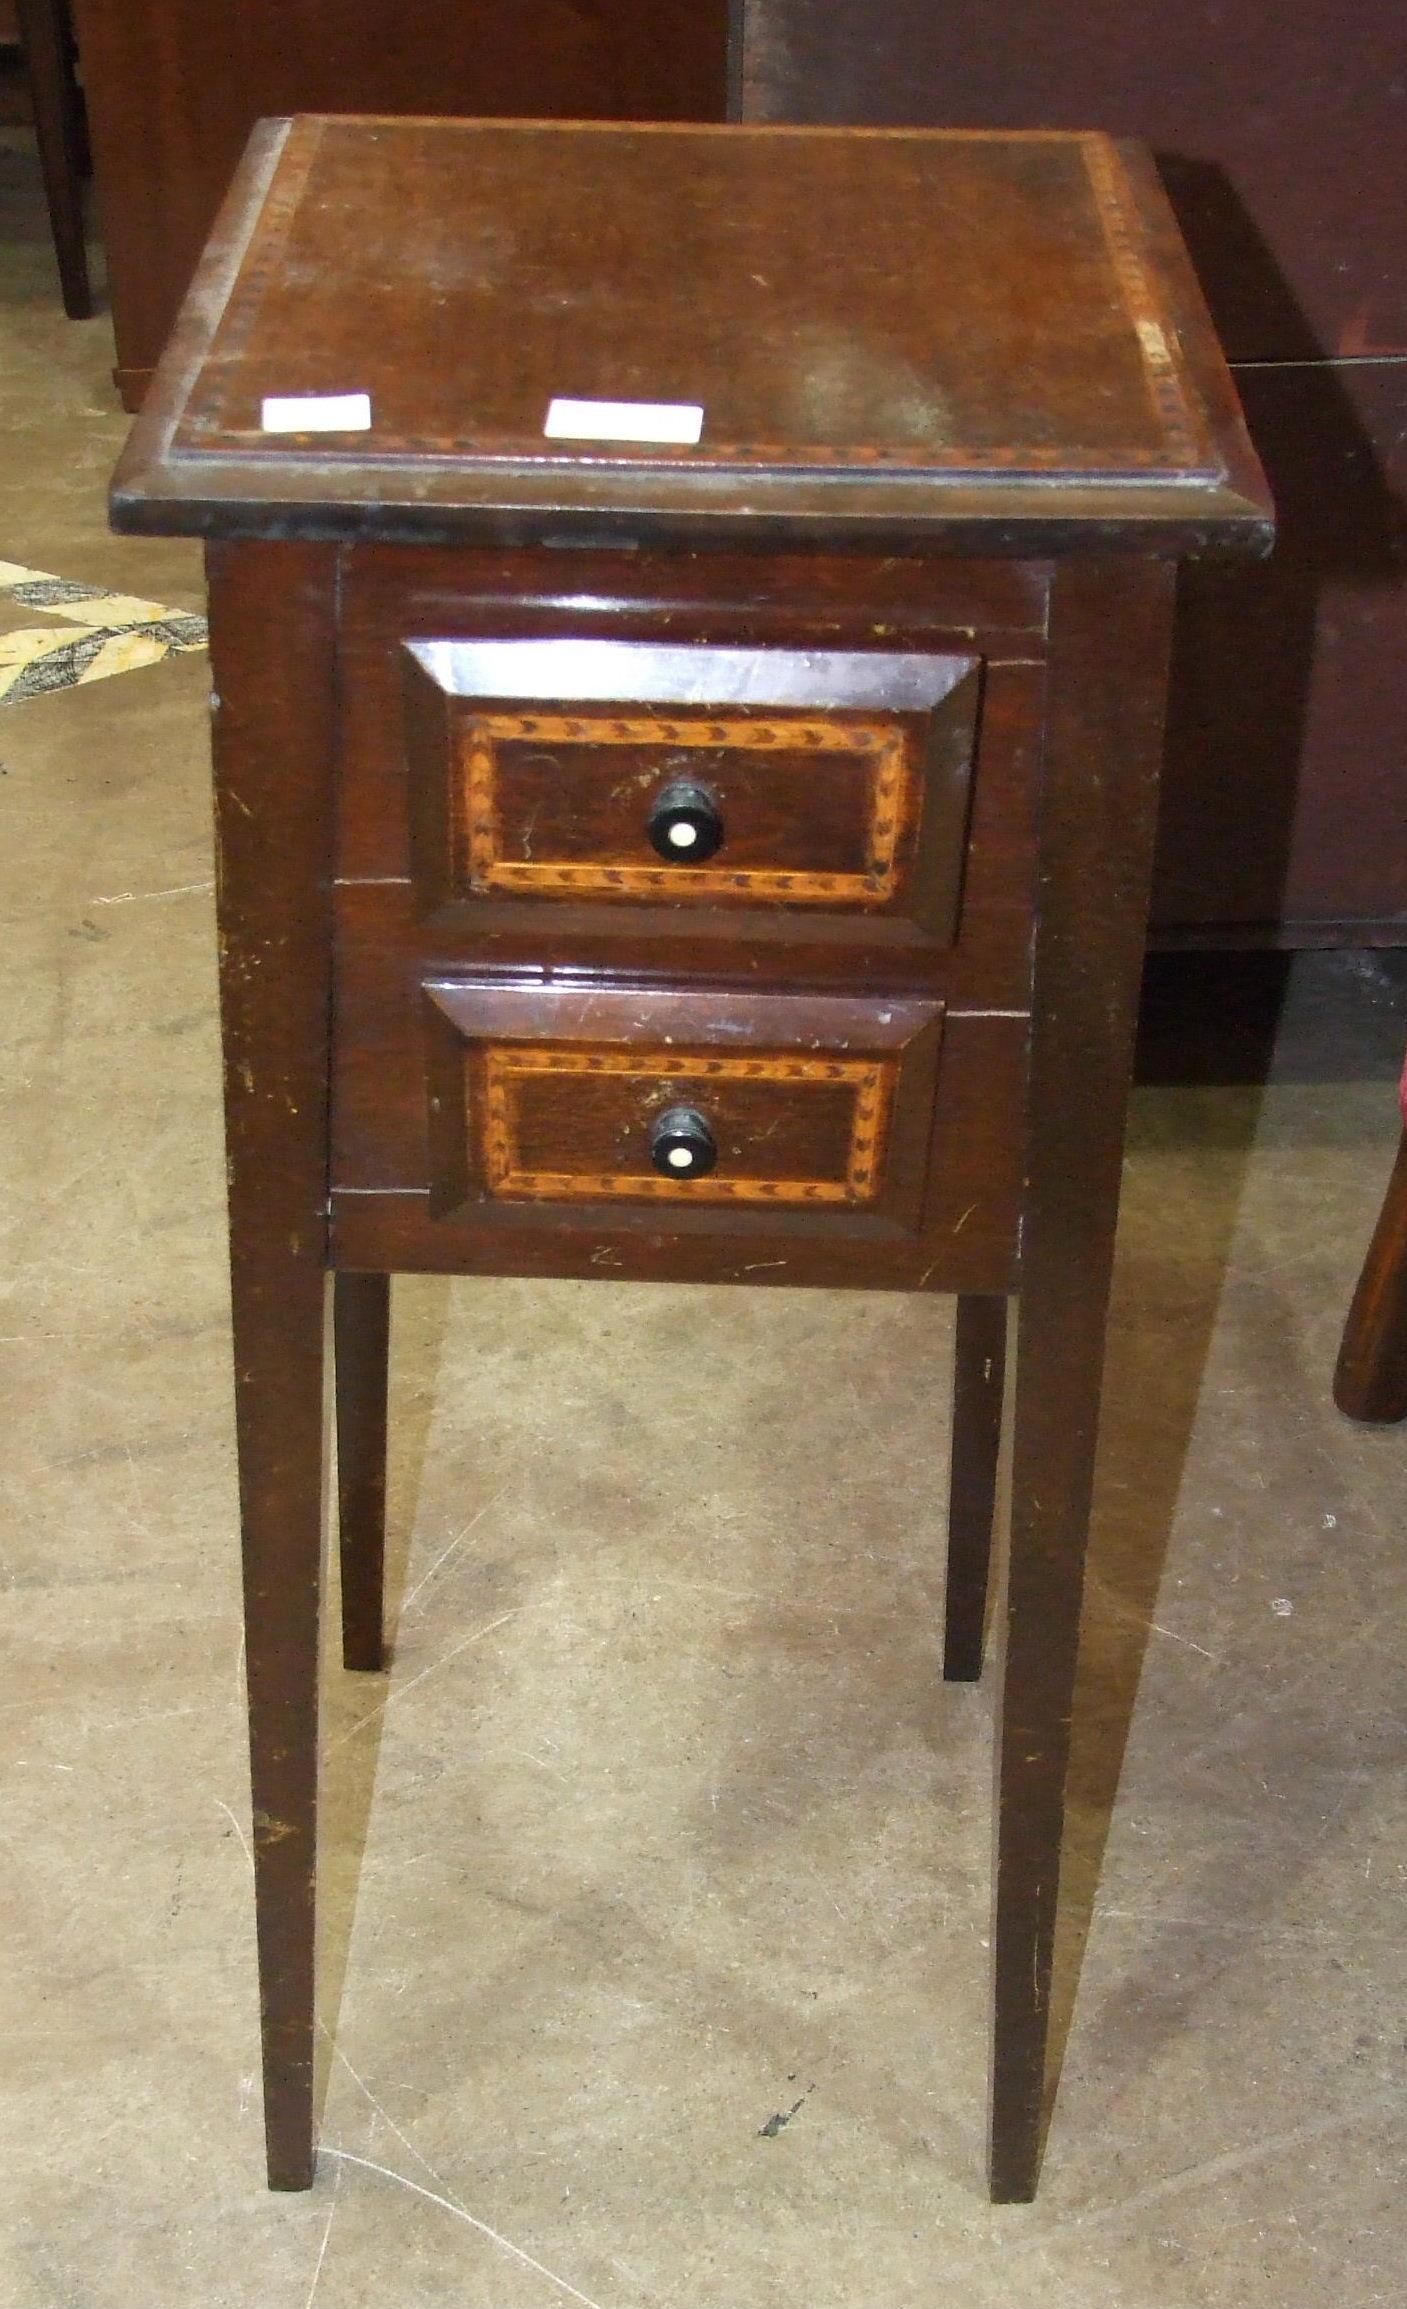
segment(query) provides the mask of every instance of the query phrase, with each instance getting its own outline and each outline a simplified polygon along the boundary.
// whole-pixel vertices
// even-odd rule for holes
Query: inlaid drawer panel
[[[649,906],[890,918],[936,944],[953,940],[961,881],[979,697],[979,661],[960,655],[728,649],[628,643],[423,641],[407,644],[406,684],[414,875],[427,911],[504,899],[623,908]]]
[[[483,1204],[656,1208],[671,1215],[708,1209],[718,1221],[731,1211],[869,1216],[912,1229],[920,1221],[942,1017],[938,1003],[791,995],[499,987],[453,981],[428,984],[431,1205],[443,1217]]]

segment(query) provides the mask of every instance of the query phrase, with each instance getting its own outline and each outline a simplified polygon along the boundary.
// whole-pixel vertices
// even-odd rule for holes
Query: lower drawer
[[[457,978],[425,984],[431,1210],[450,1222],[495,1211],[520,1219],[534,1208],[575,1215],[588,1227],[624,1209],[654,1210],[674,1225],[726,1230],[734,1219],[764,1211],[781,1226],[918,1232],[923,1220],[943,1010],[935,1000],[648,990],[474,984]]]
[[[861,994],[627,983],[596,991],[565,975],[477,969],[448,953],[428,956],[393,904],[348,908],[339,936],[334,1004],[331,1257],[343,1269],[1002,1292],[1016,1287],[1029,1020],[1023,1010],[945,1002],[939,994],[872,986]],[[674,1168],[654,1126],[677,1105],[699,1111],[715,1143],[712,1167]]]

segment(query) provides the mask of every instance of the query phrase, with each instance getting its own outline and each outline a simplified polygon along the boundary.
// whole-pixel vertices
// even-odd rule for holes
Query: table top
[[[121,528],[232,535],[514,540],[635,536],[695,544],[720,534],[871,547],[888,539],[1008,552],[1124,547],[1164,553],[1267,542],[1269,505],[1207,317],[1152,171],[1141,152],[1097,135],[308,118],[260,124],[114,486],[114,518]]]

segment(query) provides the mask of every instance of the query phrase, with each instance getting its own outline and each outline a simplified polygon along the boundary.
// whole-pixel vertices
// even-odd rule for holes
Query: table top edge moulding
[[[1270,505],[1215,338],[1157,178],[1141,148],[1096,135],[609,124],[384,121],[302,117],[256,128],[113,485],[114,525],[135,532],[284,537],[526,545],[546,542],[775,545],[1044,555],[1103,547],[1162,555],[1268,549]],[[700,311],[699,364],[717,351],[718,315],[728,313],[747,380],[739,395],[750,436],[665,449],[544,439],[540,421],[554,387],[576,391],[579,375],[500,369],[487,388],[499,401],[481,420],[471,409],[493,316],[527,296],[551,345],[556,263],[570,267],[549,195],[512,253],[475,247],[474,172],[513,169],[515,140],[553,138],[560,159],[558,203],[590,197],[596,172],[646,174],[660,134],[695,163],[676,220],[687,250],[641,289],[629,214],[619,224],[621,278],[641,300],[580,357],[590,385],[630,373],[623,399],[675,402],[691,389],[669,353]],[[367,247],[360,283],[369,315],[364,343],[338,346],[336,375],[288,374],[288,330],[262,329],[270,271],[298,274],[308,296],[356,263],[356,244],[327,222],[365,177],[431,179],[431,154],[454,159],[462,240],[418,241],[414,197],[398,211],[399,242]],[[788,179],[801,167],[842,205],[873,174],[914,236],[854,322],[857,281],[801,277],[769,199],[777,162]],[[389,276],[403,325],[458,378],[462,402],[413,383],[418,364],[402,360],[364,430],[340,434],[266,434],[258,426],[261,396],[363,390],[378,360],[374,300]],[[1082,357],[1109,377],[1098,442],[1072,443],[1068,415]],[[1027,323],[1042,332],[1026,381],[1058,369],[1066,403],[1020,402],[1012,332]],[[951,305],[990,320],[988,344],[950,335],[941,275],[962,250],[969,292]],[[1066,288],[1073,304],[1102,314],[1100,335],[1067,351],[1060,330]],[[961,434],[986,420],[985,382],[1001,376],[1009,401],[976,441]],[[960,231],[944,250],[931,216],[944,203]],[[699,220],[724,213],[731,230],[709,234]],[[982,147],[984,182],[965,163],[973,146]],[[1007,163],[1006,182],[987,190],[994,160]],[[1011,273],[988,263],[983,236]]]

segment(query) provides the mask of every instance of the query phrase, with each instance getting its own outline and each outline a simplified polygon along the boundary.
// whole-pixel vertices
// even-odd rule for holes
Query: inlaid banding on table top
[[[373,429],[361,438],[309,435],[304,451],[326,467],[421,460],[480,469],[698,471],[701,475],[842,474],[969,480],[1175,481],[1204,485],[1225,479],[1226,467],[1177,347],[1143,217],[1118,148],[1101,135],[1037,129],[984,139],[1015,157],[1028,150],[1071,162],[1056,178],[1062,216],[1099,236],[1108,263],[1103,285],[1130,324],[1123,352],[1135,394],[1140,380],[1152,426],[1127,418],[1121,437],[1097,424],[1086,434],[1077,411],[1052,435],[1037,410],[1008,437],[980,438],[974,417],[959,406],[951,432],[937,416],[925,433],[903,423],[887,438],[884,405],[861,412],[848,439],[805,439],[806,423],[785,405],[748,404],[694,444],[545,438],[537,403],[557,388],[556,372],[536,395],[522,386],[457,424],[443,403],[424,406],[399,394],[390,409],[373,393]],[[200,397],[182,407],[172,431],[175,458],[230,457],[254,468],[288,458],[289,446],[263,432],[251,383],[272,317],[270,295],[316,270],[326,214],[354,162],[345,121],[306,119],[294,123],[279,153],[264,201],[259,240],[238,270]],[[903,347],[918,378],[966,387],[961,350],[938,336],[931,345]],[[909,139],[921,150],[922,132],[851,130],[848,138],[885,170],[884,149]],[[577,124],[574,142],[607,132],[629,159],[626,140],[650,134],[637,123]],[[920,268],[932,255],[905,212],[909,235],[899,246]],[[414,182],[416,122],[396,123]],[[470,219],[483,190],[468,169],[459,179]],[[288,391],[309,394],[330,389],[325,378],[299,375]],[[744,234],[733,259],[746,281],[744,259],[765,247]],[[464,123],[464,130],[502,137],[520,124]],[[732,140],[776,136],[776,129],[732,125]],[[955,149],[985,140],[949,131],[940,141]],[[650,400],[678,399],[683,389],[660,383]],[[1013,228],[1024,223],[1023,208],[1009,200],[1005,213]],[[407,224],[407,268],[415,278],[415,245]],[[536,383],[538,364],[525,353],[522,372]],[[997,201],[987,231],[994,239],[1003,213]],[[736,421],[755,416],[758,432],[740,433]],[[720,397],[706,382],[696,389],[705,402]],[[942,194],[935,189],[933,216],[943,218]],[[584,186],[616,181],[588,174]],[[802,439],[780,430],[790,418]],[[573,166],[571,140],[559,152]]]
[[[467,713],[458,726],[459,775],[451,801],[455,881],[478,893],[619,898],[709,899],[882,906],[892,902],[902,877],[901,848],[920,815],[922,778],[912,740],[892,719],[678,713],[664,718],[627,713]],[[768,866],[646,864],[623,858],[512,860],[503,855],[506,836],[500,774],[504,744],[599,748],[606,755],[602,781],[609,787],[611,749],[638,748],[661,755],[659,776],[695,771],[692,756],[710,753],[827,755],[862,764],[868,779],[863,871],[815,871]],[[620,802],[619,841],[629,840],[643,816],[645,794],[633,788]]]
[[[492,1196],[540,1200],[613,1200],[859,1206],[875,1201],[880,1186],[897,1070],[894,1060],[766,1053],[745,1056],[569,1048],[539,1045],[492,1045],[483,1053],[481,1139],[486,1184]],[[782,1094],[841,1088],[853,1093],[844,1177],[778,1178],[712,1173],[694,1178],[670,1178],[648,1172],[525,1168],[519,1158],[519,1118],[515,1089],[524,1080],[544,1077],[568,1079],[617,1077],[637,1085],[647,1098],[652,1087],[679,1083],[775,1085]],[[465,1086],[469,1130],[474,1128],[475,1091]],[[646,1110],[633,1120],[640,1130],[643,1156]]]
[[[1144,234],[1118,152],[1102,136],[1088,135],[1081,139],[1082,154],[1105,242],[1140,351],[1147,385],[1173,461],[1200,474],[1207,461],[1207,421],[1177,363],[1175,335],[1156,295],[1140,245]]]

